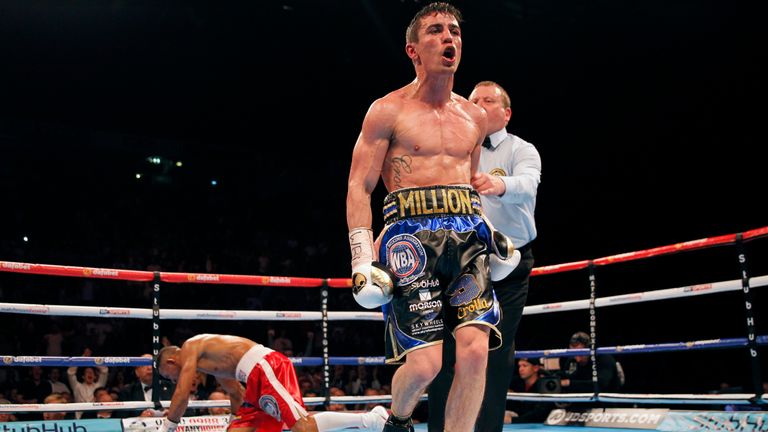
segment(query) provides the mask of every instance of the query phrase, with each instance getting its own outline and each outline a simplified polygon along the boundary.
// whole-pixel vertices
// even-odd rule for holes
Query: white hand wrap
[[[159,430],[159,432],[175,432],[177,428],[178,425],[179,424],[170,420],[166,417],[162,425]]]
[[[355,228],[349,232],[349,240],[351,251],[353,269],[360,265],[369,264],[374,260],[373,239],[373,234],[371,229],[363,228]]]
[[[372,230],[365,228],[356,228],[349,232],[349,239],[352,256],[352,271],[353,297],[363,308],[372,309],[387,303],[392,299],[394,288],[394,277],[388,269],[379,263],[373,261],[374,254]]]

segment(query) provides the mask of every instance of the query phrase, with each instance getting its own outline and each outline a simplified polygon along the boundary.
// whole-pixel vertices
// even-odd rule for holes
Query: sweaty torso
[[[185,346],[191,342],[190,351],[186,355],[198,355],[197,370],[219,377],[228,378],[235,378],[237,365],[244,354],[256,344],[251,340],[235,336],[223,335],[201,334],[189,339],[185,344]]]
[[[385,96],[386,101],[396,107],[398,114],[393,125],[393,131],[381,175],[388,192],[407,187],[416,187],[443,184],[470,184],[472,153],[481,132],[475,119],[470,111],[474,108],[470,102],[456,95],[446,104],[436,107],[407,96],[408,86]]]

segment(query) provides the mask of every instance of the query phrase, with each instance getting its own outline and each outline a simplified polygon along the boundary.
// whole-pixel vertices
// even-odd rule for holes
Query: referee
[[[534,217],[537,192],[541,173],[541,161],[539,153],[533,145],[506,131],[506,127],[512,115],[510,98],[505,90],[497,83],[490,81],[482,81],[476,85],[469,98],[472,102],[485,109],[488,119],[488,132],[492,131],[483,144],[478,171],[472,180],[472,185],[480,194],[484,213],[496,229],[511,238],[515,247],[522,255],[521,263],[501,281],[493,282],[493,287],[502,309],[502,319],[499,328],[502,334],[503,344],[500,348],[489,353],[484,398],[475,429],[476,432],[497,432],[502,430],[508,389],[514,372],[514,339],[526,302],[529,284],[529,276],[535,260],[530,246],[537,234]],[[455,360],[454,339],[446,336],[444,340],[442,369],[429,388],[429,432],[441,432],[445,430],[443,410],[453,377]]]

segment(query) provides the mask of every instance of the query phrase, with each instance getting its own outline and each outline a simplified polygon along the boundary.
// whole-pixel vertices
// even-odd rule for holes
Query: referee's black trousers
[[[508,389],[514,373],[514,340],[527,298],[530,271],[533,267],[534,258],[529,244],[519,249],[522,256],[521,262],[513,272],[501,281],[492,283],[494,290],[501,307],[502,315],[499,329],[502,334],[502,347],[489,352],[484,399],[478,416],[475,432],[498,432],[502,431]],[[449,391],[454,377],[455,349],[455,338],[447,331],[443,343],[443,356],[442,369],[428,389],[429,398],[428,403],[429,409],[428,428],[429,432],[444,432],[445,408]]]

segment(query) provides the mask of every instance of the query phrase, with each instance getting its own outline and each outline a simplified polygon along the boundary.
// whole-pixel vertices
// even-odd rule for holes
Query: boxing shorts
[[[260,344],[256,344],[240,360],[236,369],[236,379],[245,385],[245,392],[243,403],[230,424],[229,429],[252,427],[261,432],[281,432],[284,423],[289,430],[301,417],[307,417],[307,412],[304,406],[295,371],[291,361],[287,357]]]
[[[397,279],[392,301],[382,307],[386,322],[385,339],[386,363],[391,364],[402,363],[405,355],[412,350],[443,342],[444,328],[454,332],[459,328],[470,324],[491,327],[489,349],[497,349],[501,344],[501,334],[497,328],[501,312],[490,282],[488,253],[492,250],[492,237],[490,229],[481,216],[480,196],[469,186],[431,186],[401,189],[387,195],[383,206],[385,225],[379,249],[379,260],[393,272]]]

